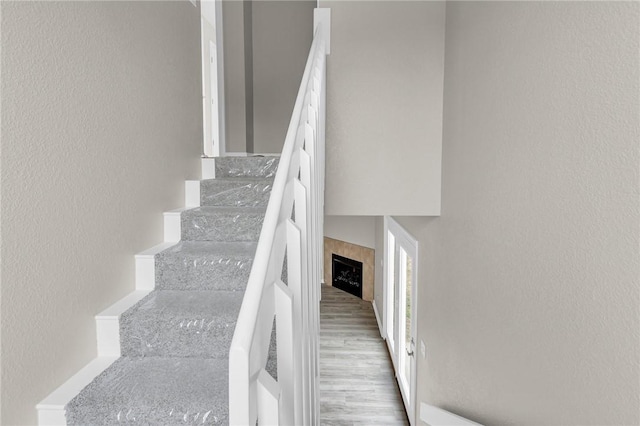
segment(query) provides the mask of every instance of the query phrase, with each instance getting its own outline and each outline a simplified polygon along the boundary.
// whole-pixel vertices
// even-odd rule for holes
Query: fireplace
[[[333,286],[356,296],[362,298],[363,278],[363,263],[358,261],[341,256],[334,253],[332,256],[332,284]]]

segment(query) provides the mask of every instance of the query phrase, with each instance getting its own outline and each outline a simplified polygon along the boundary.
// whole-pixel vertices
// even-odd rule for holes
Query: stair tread
[[[200,188],[200,206],[208,206],[265,207],[267,206],[273,183],[273,178],[222,178],[201,181]]]
[[[122,354],[126,356],[157,356],[219,358],[226,357],[233,334],[243,297],[243,291],[202,290],[204,291],[155,290],[121,316],[120,321]]]
[[[78,394],[66,407],[68,424],[84,425],[139,424],[228,424],[228,359],[170,358],[149,357],[145,358],[129,358],[123,357],[116,361]]]
[[[181,239],[192,241],[257,241],[259,236],[267,207],[240,207],[218,206],[203,206],[181,212]]]
[[[184,241],[182,241],[155,256],[156,290],[245,290],[255,254],[257,244],[253,242]]]
[[[257,242],[231,242],[209,241],[181,241],[176,244],[161,252],[160,255],[197,256],[207,256],[216,257],[220,256],[229,257],[249,257],[253,258],[257,246]]]
[[[240,184],[247,183],[273,183],[274,177],[272,176],[268,177],[258,176],[224,176],[208,179],[201,179],[201,184],[208,183],[206,184],[221,183],[236,183]]]
[[[250,157],[218,157],[215,161],[215,169],[217,177],[274,177],[279,163],[279,157],[269,156],[252,156]]]
[[[182,211],[182,215],[189,214],[207,214],[211,215],[220,214],[260,214],[264,215],[266,211],[266,207],[244,206],[202,206]]]

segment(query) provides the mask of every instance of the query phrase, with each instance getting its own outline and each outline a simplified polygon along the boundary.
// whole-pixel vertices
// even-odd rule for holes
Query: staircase
[[[189,208],[164,213],[165,243],[136,255],[136,290],[96,317],[98,357],[37,405],[39,425],[182,425],[186,424],[279,425],[319,425],[319,309],[322,263],[326,110],[326,57],[330,52],[330,9],[314,10],[314,36],[280,157],[228,157],[203,160],[203,181],[186,181],[185,203]]]
[[[180,212],[181,241],[154,255],[155,289],[119,316],[120,357],[97,377],[66,405],[66,422],[70,425],[102,425],[125,424],[147,425],[192,424],[228,424],[228,354],[248,278],[278,162],[276,157],[226,157],[215,160],[215,179],[200,181],[200,206]]]

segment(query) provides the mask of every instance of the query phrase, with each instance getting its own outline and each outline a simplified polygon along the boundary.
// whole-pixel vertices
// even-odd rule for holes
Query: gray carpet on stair
[[[201,206],[225,206],[248,207],[266,207],[272,187],[273,179],[269,178],[220,178],[201,181]]]
[[[215,174],[216,178],[233,177],[274,177],[279,163],[279,158],[273,157],[223,157],[215,161]]]
[[[275,157],[229,157],[215,160],[217,179],[201,181],[201,207],[184,211],[181,215],[182,241],[155,256],[156,289],[120,316],[120,340],[122,356],[76,396],[66,407],[66,416],[68,425],[228,425],[228,357],[231,341],[254,256],[278,161]],[[277,378],[276,335],[273,331],[266,370]]]
[[[181,213],[182,240],[191,241],[199,241],[254,242],[258,241],[260,232],[264,218],[265,208],[243,207],[212,207],[206,206],[187,210]]]
[[[120,319],[121,349],[123,356],[136,357],[146,357],[150,356],[173,357],[227,358],[243,296],[243,292],[225,291],[178,291],[162,290],[152,292],[137,304],[122,315]]]
[[[169,358],[132,358],[122,357],[106,370],[67,405],[67,423],[75,425],[195,425],[221,425],[228,424],[228,359]]]
[[[256,248],[256,242],[222,242],[200,241],[189,241],[179,243],[160,253],[155,256],[156,289],[165,290],[230,290],[243,291],[246,287]]]

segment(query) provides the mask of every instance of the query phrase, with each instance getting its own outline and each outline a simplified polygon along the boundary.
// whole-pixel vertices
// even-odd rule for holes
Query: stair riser
[[[277,170],[279,159],[272,157],[222,157],[215,160],[215,174],[216,178],[227,177],[258,177],[273,178]]]
[[[201,214],[188,211],[182,214],[181,221],[181,236],[183,241],[212,241],[231,242],[254,241],[258,240],[264,217],[264,214],[250,213],[233,213]]]
[[[246,257],[182,257],[157,255],[155,268],[156,278],[156,289],[161,290],[228,290],[243,291],[246,287],[253,259]]]
[[[200,205],[205,206],[255,207],[267,207],[272,185],[271,181],[266,180],[262,182],[241,182],[219,181],[212,180],[210,181],[202,181],[200,189]]]

